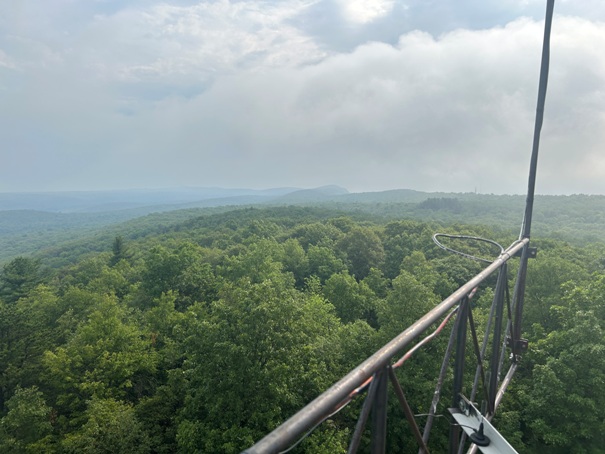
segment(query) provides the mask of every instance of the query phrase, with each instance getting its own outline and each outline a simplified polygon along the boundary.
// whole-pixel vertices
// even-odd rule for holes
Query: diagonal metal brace
[[[394,389],[411,429],[418,444],[422,451],[423,449],[425,454],[429,454],[429,450],[424,441],[414,417],[413,413],[406,399],[402,389],[390,364],[387,368],[390,379]]]

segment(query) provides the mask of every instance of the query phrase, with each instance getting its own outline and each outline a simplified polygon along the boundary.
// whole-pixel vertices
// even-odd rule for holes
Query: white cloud
[[[243,73],[220,81],[207,92],[187,103],[185,110],[170,110],[184,113],[174,138],[188,138],[192,147],[182,141],[178,155],[201,164],[211,162],[206,179],[219,167],[219,175],[238,172],[229,160],[222,164],[219,156],[224,153],[238,161],[239,180],[280,179],[280,184],[337,182],[351,188],[410,187],[429,190],[471,190],[477,185],[487,192],[524,192],[532,137],[541,42],[541,24],[523,18],[502,28],[480,31],[456,31],[436,39],[419,31],[403,36],[396,47],[378,43],[361,46],[351,54],[335,55],[315,65],[295,70],[288,68],[261,74]],[[593,174],[577,180],[583,156],[589,156],[601,146],[605,129],[603,115],[593,116],[594,112],[605,112],[605,101],[599,95],[605,73],[599,69],[603,58],[587,60],[586,55],[593,57],[593,45],[605,39],[605,27],[582,20],[561,18],[554,40],[559,51],[553,51],[553,64],[544,131],[539,187],[543,192],[582,192],[582,188],[604,187],[605,176],[592,164]],[[578,87],[572,82],[588,78],[593,82]]]
[[[342,9],[345,17],[353,23],[364,24],[372,22],[377,19],[385,16],[391,12],[394,6],[395,2],[394,0],[336,0]]]
[[[275,67],[302,64],[322,57],[326,54],[319,47],[287,22],[307,7],[309,2],[295,0],[273,3],[257,1],[237,2],[219,0],[215,2],[203,2],[190,6],[178,6],[159,4],[143,9],[124,10],[109,16],[98,16],[92,28],[88,41],[94,44],[93,61],[110,61],[116,66],[107,69],[117,73],[122,79],[132,81],[165,78],[205,79],[242,68]],[[111,72],[108,77],[116,75]]]
[[[12,59],[6,55],[6,54],[1,48],[0,50],[0,67],[3,67],[9,69],[16,69],[16,66]]]

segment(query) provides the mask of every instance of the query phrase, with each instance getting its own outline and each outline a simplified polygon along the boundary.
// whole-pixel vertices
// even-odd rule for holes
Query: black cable
[[[435,244],[442,249],[453,253],[473,260],[480,261],[488,263],[492,263],[494,259],[488,259],[481,257],[476,256],[462,252],[446,246],[439,241],[438,237],[443,237],[452,239],[471,240],[480,242],[484,242],[495,246],[499,248],[500,254],[504,253],[504,248],[498,243],[492,240],[487,239],[479,237],[464,235],[453,235],[441,233],[435,233],[432,238]]]
[[[438,417],[447,418],[449,421],[449,425],[453,426],[464,427],[471,429],[476,433],[477,429],[471,426],[466,425],[455,422],[454,422],[450,419],[450,415],[442,414],[436,414],[431,416]],[[428,414],[414,414],[414,417],[427,417],[432,415]]]

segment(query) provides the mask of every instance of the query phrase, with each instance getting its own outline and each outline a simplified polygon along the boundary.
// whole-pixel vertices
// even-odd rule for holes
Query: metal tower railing
[[[481,389],[487,397],[488,414],[492,416],[516,368],[518,356],[527,344],[514,333],[506,343],[513,346],[511,365],[504,379],[498,382],[500,360],[504,351],[501,347],[502,317],[505,307],[509,316],[513,310],[508,297],[507,278],[507,262],[512,258],[529,252],[529,238],[516,241],[482,271],[396,337],[283,424],[253,446],[244,452],[248,454],[277,453],[287,449],[312,428],[326,419],[367,386],[369,390],[350,444],[349,453],[356,451],[372,406],[374,407],[372,438],[372,452],[383,453],[385,448],[387,380],[391,382],[422,452],[430,452],[426,446],[448,364],[455,344],[453,406],[458,406],[458,395],[462,391],[467,327],[470,326],[474,350],[477,356],[478,374],[483,377]],[[445,356],[427,421],[422,435],[409,408],[404,393],[393,372],[393,359],[416,340],[420,339],[427,329],[447,316],[451,317],[451,310],[457,311],[456,321]],[[489,324],[494,327],[490,367],[490,382],[486,381],[483,366],[486,341],[489,331],[485,335],[483,347],[479,347],[469,299],[476,288],[495,273],[499,274]],[[453,452],[457,452],[459,442],[452,442],[455,447]],[[472,398],[478,385],[476,379]],[[509,318],[508,325],[513,321]]]
[[[526,205],[520,237],[478,274],[384,346],[284,423],[244,452],[248,454],[279,453],[294,446],[308,433],[339,410],[363,390],[368,389],[349,447],[348,453],[356,453],[372,409],[371,446],[372,454],[384,454],[386,447],[386,425],[388,382],[390,381],[421,453],[429,453],[429,437],[452,355],[454,355],[451,412],[468,411],[468,403],[479,397],[483,404],[483,420],[487,423],[494,415],[517,368],[520,356],[527,348],[527,341],[521,338],[521,330],[528,259],[536,256],[536,250],[529,246],[538,154],[548,76],[550,33],[555,0],[547,0],[546,15],[538,98]],[[455,314],[456,318],[445,353],[426,421],[422,433],[408,404],[402,388],[393,370],[401,365],[416,350],[438,333]],[[480,346],[470,301],[477,287],[495,273],[498,275],[491,310]],[[473,354],[477,367],[469,399],[462,395],[469,331]],[[449,440],[449,454],[461,453],[467,445],[466,435],[459,426],[451,425]],[[508,262],[515,257],[521,257],[514,287],[512,301],[509,295]],[[472,433],[469,452],[475,452],[481,440]],[[416,340],[420,341],[397,362],[392,361]],[[421,338],[430,327],[441,320],[441,324],[433,334]],[[485,357],[491,338],[490,357]],[[508,371],[501,380],[505,367]]]

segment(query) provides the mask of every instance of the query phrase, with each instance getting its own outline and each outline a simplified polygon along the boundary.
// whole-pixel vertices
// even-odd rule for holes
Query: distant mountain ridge
[[[119,232],[120,225],[126,222],[149,222],[153,219],[169,224],[200,216],[246,208],[259,209],[290,206],[322,208],[343,213],[364,213],[378,219],[414,219],[449,224],[455,223],[493,225],[517,233],[524,212],[525,196],[466,193],[432,193],[401,189],[378,192],[352,193],[340,186],[324,186],[312,189],[276,188],[263,190],[211,188],[189,188],[94,192],[75,192],[35,194],[0,194],[0,264],[13,257],[25,254],[34,254],[46,248],[57,246],[61,243],[112,229]],[[602,241],[605,236],[605,196],[586,195],[554,196],[536,195],[533,222],[535,235],[546,235],[575,242]]]
[[[301,202],[308,203],[330,200],[336,197],[350,194],[348,190],[339,186],[332,185],[310,189],[306,189],[294,191],[284,195],[274,200],[275,203],[297,203]]]
[[[260,190],[234,188],[217,188],[213,187],[205,188],[185,187],[183,188],[120,190],[108,191],[56,192],[34,193],[0,193],[0,211],[17,210],[29,210],[64,213],[104,212],[133,209],[152,206],[158,206],[196,204],[209,200],[218,199],[225,201],[230,198],[241,198],[250,197],[254,200],[250,202],[244,200],[242,203],[258,203],[301,190],[300,188],[275,188]],[[200,206],[208,206],[206,203]],[[209,206],[217,206],[215,203]]]

